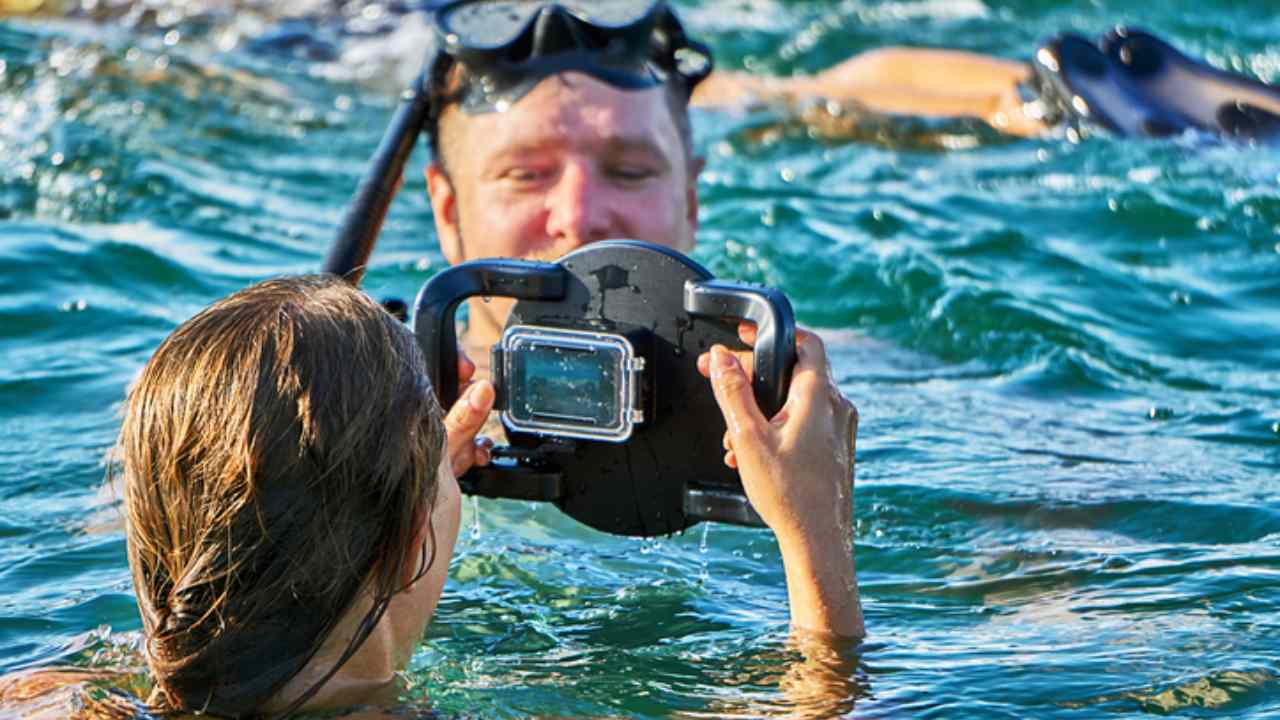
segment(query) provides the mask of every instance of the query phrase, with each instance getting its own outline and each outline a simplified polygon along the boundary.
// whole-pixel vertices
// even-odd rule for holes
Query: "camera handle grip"
[[[777,413],[785,401],[796,359],[794,312],[786,296],[776,289],[717,280],[705,280],[700,282],[686,281],[684,288],[684,309],[689,315],[747,320],[755,323],[757,328],[754,356],[753,393],[763,415],[767,418]]]
[[[443,270],[424,285],[415,302],[414,331],[423,354],[432,384],[443,407],[447,410],[458,399],[458,355],[455,316],[458,305],[465,299],[476,296],[505,297],[526,300],[559,300],[565,296],[568,272],[561,266],[553,263],[499,259],[486,259],[466,262]]]

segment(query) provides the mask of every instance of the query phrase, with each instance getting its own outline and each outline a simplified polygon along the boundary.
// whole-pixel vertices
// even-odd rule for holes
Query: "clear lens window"
[[[533,326],[515,326],[505,331],[502,341],[502,380],[507,409],[502,412],[503,423],[509,430],[547,435],[621,442],[631,437],[634,424],[643,416],[636,410],[639,376],[644,364],[626,337],[614,334]]]
[[[543,342],[528,342],[513,356],[512,393],[512,412],[521,417],[540,421],[579,424],[604,429],[616,423],[620,414],[618,390],[622,360],[621,353],[607,348],[562,346]]]

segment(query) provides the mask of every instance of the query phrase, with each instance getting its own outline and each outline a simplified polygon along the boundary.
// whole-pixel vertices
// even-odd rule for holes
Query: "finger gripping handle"
[[[424,284],[415,302],[414,331],[425,360],[432,384],[443,407],[450,408],[458,396],[458,357],[455,316],[458,305],[465,299],[476,296],[488,296],[535,300],[559,300],[565,296],[568,275],[564,268],[556,264],[540,262],[498,259],[467,261],[440,272]]]
[[[786,296],[776,289],[717,280],[706,280],[699,282],[687,281],[684,288],[684,310],[692,315],[718,318],[725,317],[754,322],[757,328],[754,356],[753,394],[764,416],[771,417],[780,410],[785,400],[796,358],[794,312]]]

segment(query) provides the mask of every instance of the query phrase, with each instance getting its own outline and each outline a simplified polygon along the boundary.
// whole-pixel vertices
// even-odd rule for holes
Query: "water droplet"
[[[88,175],[89,179],[94,182],[97,182],[101,180],[104,174],[102,169],[98,168],[94,168],[90,170]]]
[[[229,52],[235,49],[240,40],[240,35],[234,28],[226,28],[218,37],[216,43],[218,48],[224,52]]]
[[[179,31],[175,30],[171,30],[165,34],[163,41],[166,46],[171,47],[177,45],[181,38]]]
[[[51,164],[56,167],[62,165],[65,160],[65,156],[59,152],[55,152],[50,158]]]
[[[471,540],[478,540],[481,536],[480,517],[481,517],[478,505],[478,499],[476,495],[470,497],[473,520],[469,535]]]

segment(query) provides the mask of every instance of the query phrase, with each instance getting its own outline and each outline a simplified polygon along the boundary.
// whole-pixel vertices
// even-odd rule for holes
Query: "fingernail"
[[[716,374],[733,368],[735,364],[735,360],[732,354],[725,348],[719,345],[714,345],[711,350],[711,369]]]
[[[484,397],[482,388],[489,388],[490,393],[492,386],[488,381],[479,381],[471,386],[468,390],[467,397],[467,401],[470,407],[477,411],[485,411],[487,407]]]

